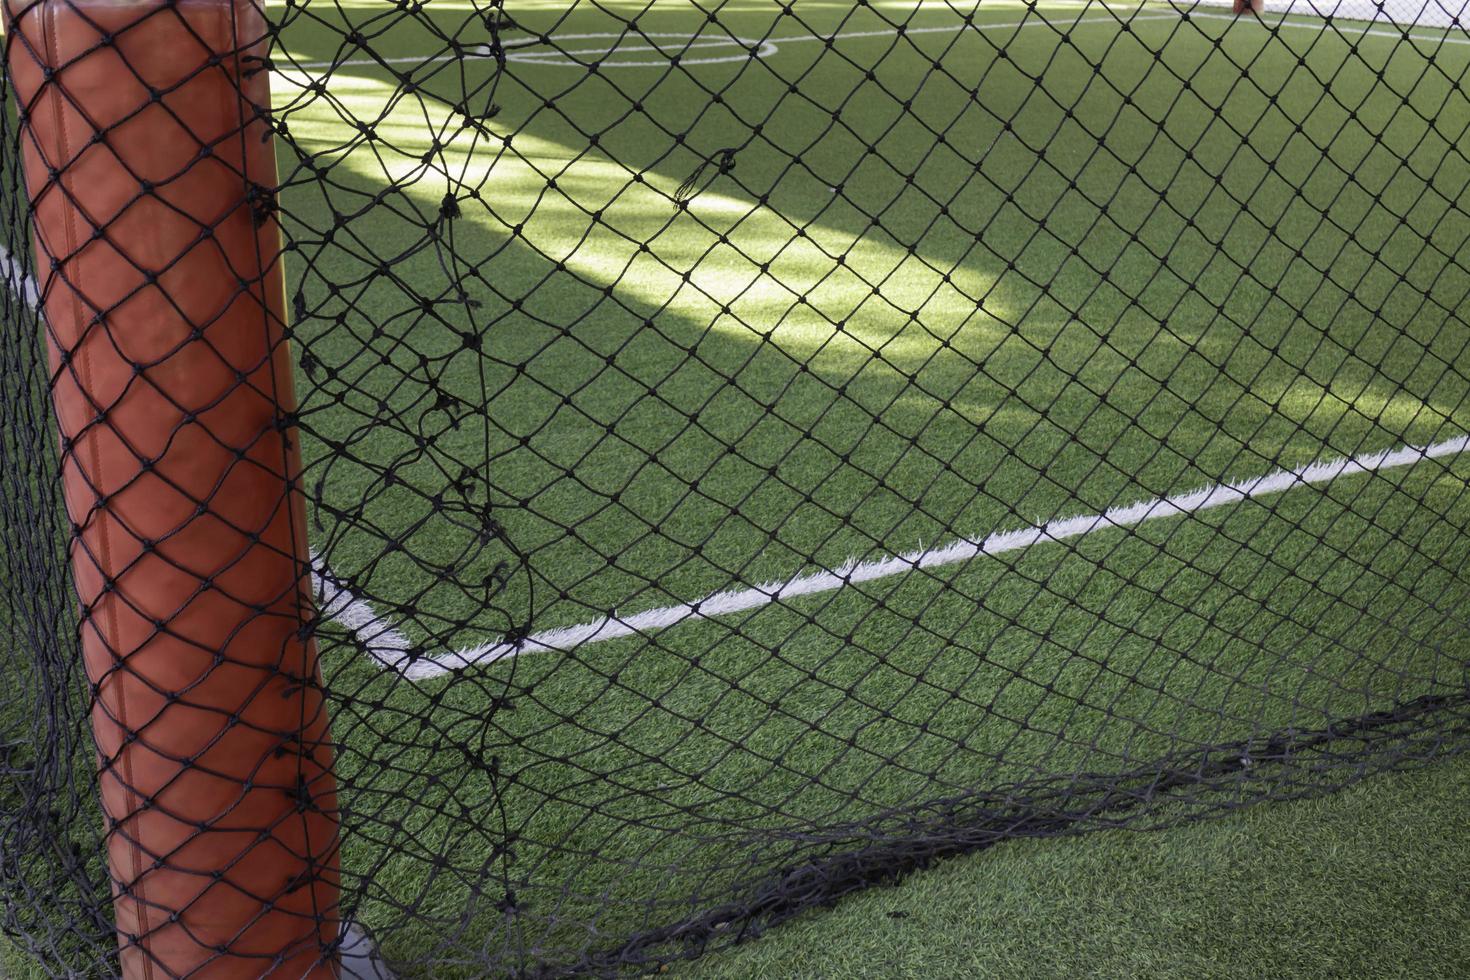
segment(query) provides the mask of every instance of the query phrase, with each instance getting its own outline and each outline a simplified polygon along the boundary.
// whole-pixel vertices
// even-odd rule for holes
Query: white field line
[[[687,35],[665,35],[644,33],[640,37],[675,37],[686,43],[678,50],[679,66],[744,62],[756,58],[764,59],[774,56],[780,50],[772,40],[753,41],[742,38],[709,39],[692,39]],[[605,47],[570,51],[563,50],[529,51],[522,54],[511,53],[507,55],[508,60],[518,63],[577,67],[576,56],[621,55],[628,52],[664,52],[655,45],[618,46],[614,49]],[[672,63],[667,56],[660,60],[628,61],[622,60],[600,62],[599,68],[669,67]],[[701,57],[687,57],[687,50],[718,49],[736,46],[746,49],[742,53]],[[622,35],[609,34],[600,36],[617,39]]]
[[[1365,26],[1361,28],[1344,24],[1342,20],[1333,20],[1332,33],[1345,36],[1373,36],[1416,41],[1431,45],[1443,44],[1470,44],[1470,37],[1446,33],[1450,28],[1438,28],[1431,25],[1413,25],[1398,29]],[[1328,30],[1325,20],[1321,23],[1314,23],[1310,18],[1316,15],[1309,12],[1283,11],[1273,20],[1261,19],[1263,24],[1271,30],[1290,28],[1325,34]],[[1190,19],[1211,19],[1233,21],[1249,20],[1243,15],[1183,8],[1174,8],[1182,14],[1187,13]],[[1430,36],[1425,36],[1422,32],[1431,32]],[[1288,18],[1309,18],[1304,20]]]
[[[743,54],[689,58],[681,46],[681,65],[725,63],[772,57],[783,45],[898,36],[897,28],[886,29],[750,39],[736,36],[705,38],[697,35],[657,32],[635,34],[602,32],[556,35],[555,41],[652,39],[661,38],[685,42],[690,50],[742,45],[748,50]],[[1087,14],[1068,20],[1034,16],[1021,20],[976,24],[956,24],[904,29],[905,36],[1040,27],[1068,28],[1082,24],[1131,23],[1187,17],[1231,21],[1243,20],[1240,15],[1202,10],[1194,7],[1174,6],[1170,12]],[[527,64],[576,66],[573,56],[614,56],[629,53],[660,51],[656,44],[623,44],[575,50],[525,50],[543,42],[539,37],[504,43],[507,59]],[[417,56],[308,62],[277,69],[276,74],[289,75],[295,68],[308,70],[410,63],[439,64],[455,60],[483,60],[491,57],[481,45],[462,55]],[[1336,33],[1452,44],[1470,44],[1470,38],[1450,35],[1431,25],[1412,25],[1398,29],[1365,26],[1357,31],[1335,26]],[[1267,26],[1324,32],[1325,24],[1312,23],[1309,12],[1284,11]],[[600,68],[667,67],[670,61],[604,61]],[[1433,32],[1432,36],[1415,36],[1413,32]],[[1083,11],[1095,5],[1087,4],[1080,7]]]
[[[687,34],[653,33],[639,34],[603,33],[556,35],[554,41],[626,39],[634,43],[627,46],[613,45],[568,52],[554,50],[517,52],[542,43],[539,37],[502,44],[509,59],[531,64],[576,65],[572,60],[556,60],[563,55],[615,55],[621,52],[657,51],[656,45],[637,45],[637,38],[668,38],[691,42],[694,48],[741,44],[747,48],[746,53],[709,59],[680,59],[681,64],[744,60],[754,57],[768,57],[784,45],[898,36],[898,28],[751,39],[736,37],[703,37]],[[961,23],[919,28],[903,28],[904,36],[1016,29],[1047,26],[1065,29],[1081,24],[1132,22],[1179,18],[1177,13],[1161,12],[1149,14],[1100,14],[1053,20],[1036,16],[1010,21],[972,24]],[[406,56],[378,59],[361,58],[338,61],[317,61],[277,67],[276,74],[289,73],[294,69],[314,70],[342,67],[413,63],[436,64],[457,60],[483,60],[491,57],[481,45],[462,55]],[[609,62],[598,67],[669,66],[669,60],[636,62]]]
[[[392,668],[411,658],[412,643],[384,617],[337,579],[314,551],[311,555],[311,583],[320,616],[350,632],[362,647],[383,667]]]
[[[36,311],[41,303],[36,280],[25,270],[24,263],[14,257],[4,246],[0,244],[0,278],[3,278],[5,286],[14,293],[18,294],[27,307]]]
[[[426,656],[413,656],[411,643],[366,603],[334,580],[318,561],[314,570],[325,613],[350,629],[377,664],[416,682],[528,653],[566,651],[597,642],[666,629],[691,620],[704,620],[759,608],[784,600],[834,591],[846,586],[1021,550],[1037,544],[1062,542],[1103,530],[1131,528],[1158,519],[1188,515],[1309,485],[1328,483],[1339,478],[1410,466],[1423,460],[1458,456],[1470,449],[1470,434],[1423,447],[1410,446],[1273,471],[1263,476],[1113,508],[1101,514],[1075,516],[1015,530],[997,532],[979,541],[959,540],[944,546],[861,562],[853,561],[837,569],[803,574],[789,580],[715,593],[697,602],[667,606],[625,616],[609,615],[586,623],[534,633],[518,643],[495,641],[473,647]]]

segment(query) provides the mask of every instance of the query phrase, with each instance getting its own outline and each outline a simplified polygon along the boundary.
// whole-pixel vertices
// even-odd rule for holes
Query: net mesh
[[[877,881],[1011,838],[1170,824],[1319,792],[1463,750],[1470,741],[1470,379],[1467,41],[1458,9],[1409,5],[1234,14],[1212,4],[403,1],[294,0],[257,9],[256,31],[205,38],[206,3],[8,2],[0,309],[0,570],[0,863],[6,931],[55,974],[112,975],[130,948],[157,959],[149,928],[124,928],[113,902],[142,889],[108,860],[145,803],[121,816],[106,787],[131,778],[110,753],[155,744],[169,709],[198,706],[192,685],[239,664],[238,632],[274,616],[309,641],[319,664],[273,667],[288,696],[322,699],[337,793],[299,775],[319,756],[306,737],[282,786],[246,759],[240,799],[267,782],[341,828],[312,871],[340,887],[339,908],[311,908],[325,958],[359,935],[399,977],[607,974],[703,953]],[[257,604],[190,679],[146,722],[112,718],[123,745],[98,745],[109,677],[144,675],[128,648],[83,658],[94,601],[146,592],[136,575],[99,569],[87,530],[117,496],[94,485],[60,404],[78,370],[69,352],[103,342],[141,380],[92,403],[85,431],[116,429],[139,390],[165,391],[176,346],[138,354],[136,302],[235,372],[229,390],[260,393],[279,362],[295,381],[259,432],[177,403],[138,470],[207,439],[244,459],[268,429],[300,455],[297,589]],[[275,175],[239,149],[229,199],[191,221],[186,251],[148,250],[130,209],[162,203],[206,163],[171,164],[159,178],[134,167],[140,124],[178,160],[221,160],[235,142],[274,147]],[[177,271],[243,216],[280,255],[229,270],[224,300],[200,308]],[[209,134],[176,109],[192,80],[221,76],[247,108]],[[187,841],[223,828],[288,839],[241,804],[205,820],[154,866],[194,868]],[[70,173],[104,152],[133,183],[100,215]],[[250,361],[220,338],[226,310],[275,283],[286,303],[258,299]],[[39,137],[48,96],[91,122],[64,160]],[[80,282],[67,264],[103,241],[127,258],[127,282]],[[249,727],[265,681],[210,709],[214,728]],[[69,201],[81,244],[59,250],[41,223],[45,202]],[[48,46],[21,25],[42,10],[91,40]],[[107,52],[111,116],[91,113],[82,77]],[[232,521],[228,494],[192,490],[189,522]],[[204,592],[232,562],[169,561]],[[182,632],[183,603],[156,618],[140,645]],[[290,950],[250,947],[262,969],[296,967]],[[201,755],[157,750],[181,769],[221,770]],[[70,341],[56,321],[77,307],[87,331]],[[141,40],[178,35],[168,59]],[[184,69],[162,84],[151,57]],[[292,511],[283,484],[268,519]]]

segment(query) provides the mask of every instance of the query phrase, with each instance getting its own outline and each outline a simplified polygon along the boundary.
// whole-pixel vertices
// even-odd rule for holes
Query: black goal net
[[[643,972],[738,941],[867,885],[1008,839],[1171,824],[1334,789],[1470,745],[1470,97],[1470,33],[1456,4],[973,3],[516,0],[7,0],[0,150],[0,878],[4,931],[49,975],[523,977]]]

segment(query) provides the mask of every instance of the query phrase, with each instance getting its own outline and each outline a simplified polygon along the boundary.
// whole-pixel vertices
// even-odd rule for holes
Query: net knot
[[[246,199],[251,211],[252,219],[255,227],[260,228],[273,218],[278,208],[275,189],[254,182],[250,182],[247,189]]]

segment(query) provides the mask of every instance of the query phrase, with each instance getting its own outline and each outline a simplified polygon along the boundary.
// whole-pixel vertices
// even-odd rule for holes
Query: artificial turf
[[[718,980],[745,978],[1015,978],[1454,977],[1470,973],[1470,899],[1465,870],[1470,851],[1465,814],[1470,806],[1470,764],[1462,757],[1419,772],[1378,777],[1331,797],[1256,808],[1213,822],[1146,834],[1107,832],[1069,840],[1016,842],[912,876],[897,887],[872,890],[784,926],[751,944],[673,970],[668,976]]]
[[[342,8],[366,41],[344,45],[342,24],[288,17],[275,101],[291,136],[282,201],[291,250],[307,471],[323,559],[427,655],[496,638],[514,626],[542,630],[1143,499],[1335,457],[1470,432],[1460,247],[1467,238],[1464,49],[1337,28],[1271,27],[1155,8],[800,6],[722,5],[713,20],[680,3],[521,10],[521,25],[576,53],[516,53],[498,76],[491,60],[445,58],[447,36],[484,41],[472,13]],[[1467,463],[1454,458],[965,565],[895,578],[569,652],[544,651],[415,685],[380,669],[354,641],[326,651],[351,822],[346,867],[372,877],[356,914],[386,937],[385,952],[445,972],[468,944],[530,969],[687,916],[843,842],[832,830],[935,799],[1059,774],[1122,771],[1195,747],[1315,727],[1463,686]],[[709,159],[686,208],[670,198]],[[688,66],[670,71],[667,51],[691,40]],[[493,911],[506,893],[519,904],[511,925]],[[505,538],[485,536],[485,505]]]
[[[1463,247],[1470,234],[1466,48],[1296,19],[1282,26],[1162,7],[727,3],[710,19],[685,3],[607,2],[513,8],[522,26],[555,42],[513,49],[510,61],[452,57],[451,36],[473,53],[489,36],[472,5],[307,4],[283,6],[274,80],[287,270],[313,546],[327,567],[407,638],[415,656],[656,606],[1330,459],[1470,433]],[[381,668],[360,638],[330,622],[321,630],[347,824],[343,860],[352,913],[411,974],[476,976],[483,957],[506,969],[555,967],[732,899],[766,877],[864,841],[869,822],[977,790],[998,794],[1049,777],[1145,770],[1172,754],[1308,729],[1465,688],[1470,459],[1449,458],[861,585],[570,651],[544,651],[418,683]],[[1179,817],[1226,805],[1204,798],[1180,803]],[[693,176],[696,190],[683,208],[671,198]],[[1243,780],[1240,803],[1271,789]]]
[[[958,12],[822,4],[788,19],[755,5],[723,6],[712,25],[681,4],[614,5],[524,16],[552,36],[599,35],[633,19],[653,37],[862,34],[834,45],[790,42],[752,63],[591,71],[565,63],[513,60],[491,90],[491,61],[429,61],[447,49],[412,16],[347,6],[375,55],[426,58],[379,69],[302,15],[281,35],[299,61],[343,59],[347,67],[279,70],[277,107],[309,169],[290,163],[283,198],[301,307],[296,328],[313,367],[302,406],[332,566],[402,612],[402,628],[431,647],[475,644],[512,624],[545,629],[846,561],[1302,463],[1458,433],[1467,383],[1453,367],[1465,340],[1453,316],[1466,288],[1453,257],[1469,231],[1461,205],[1470,168],[1452,145],[1470,118],[1458,81],[1468,63],[1463,49],[1323,32],[1278,32],[1145,8],[1126,34],[1103,8],[988,7],[978,20],[1025,27],[886,37],[884,15],[921,30],[964,25]],[[668,196],[719,147],[735,144],[737,167],[676,211]],[[500,107],[483,133],[452,110],[472,93]],[[523,559],[479,540],[487,503]],[[637,38],[591,44],[649,57]],[[487,573],[510,559],[509,582],[487,589]],[[589,63],[620,58],[578,47]],[[447,194],[461,217],[440,219]],[[329,98],[305,86],[329,78]]]
[[[718,980],[755,977],[841,980],[947,977],[1132,977],[1181,978],[1277,976],[1443,978],[1470,973],[1470,894],[1464,885],[1470,849],[1470,761],[1462,756],[1414,773],[1386,773],[1333,796],[1253,808],[1210,822],[1143,834],[1109,831],[1066,840],[1013,842],[845,899],[833,908],[817,910],[730,951],[672,967],[666,976]],[[48,975],[15,947],[0,939],[0,966],[8,980],[35,980]]]

